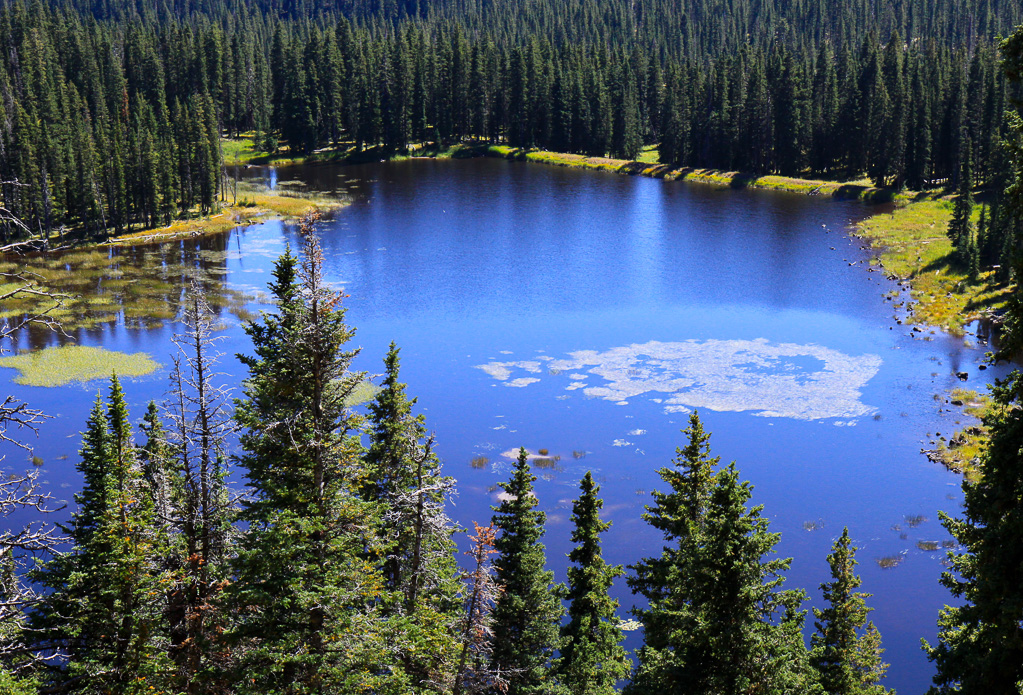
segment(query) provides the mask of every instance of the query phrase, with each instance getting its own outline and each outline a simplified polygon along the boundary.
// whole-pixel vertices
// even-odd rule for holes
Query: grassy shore
[[[891,190],[874,188],[867,180],[844,182],[803,179],[771,175],[761,175],[713,169],[677,168],[661,164],[657,160],[656,148],[646,147],[636,160],[627,160],[515,148],[508,146],[495,145],[487,148],[487,155],[509,159],[634,175],[640,175],[672,181],[679,180],[710,184],[738,189],[749,188],[775,190],[873,202],[883,202],[895,200],[895,195]]]
[[[912,303],[906,318],[907,322],[936,327],[955,335],[962,335],[965,325],[972,321],[990,316],[1002,307],[1009,294],[1009,286],[997,283],[993,269],[982,272],[977,283],[970,284],[966,270],[954,262],[951,244],[946,234],[952,211],[952,197],[921,194],[909,201],[901,200],[893,211],[873,215],[858,225],[857,233],[877,249],[879,263],[892,275],[909,282]]]
[[[267,218],[298,219],[312,212],[328,212],[344,206],[340,200],[319,194],[294,193],[290,191],[268,191],[239,182],[237,197],[229,195],[230,203],[222,203],[221,211],[215,214],[177,220],[165,227],[142,230],[110,238],[103,244],[116,245],[136,245],[142,243],[160,243],[171,240],[225,232],[237,226],[251,224]]]

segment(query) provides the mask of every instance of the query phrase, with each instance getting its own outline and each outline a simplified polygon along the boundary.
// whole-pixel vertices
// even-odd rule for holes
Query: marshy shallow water
[[[961,384],[954,374],[965,370],[974,389],[1003,371],[977,372],[985,350],[940,334],[917,334],[896,323],[881,296],[897,287],[880,272],[867,272],[868,252],[842,231],[872,210],[864,206],[787,194],[723,189],[494,160],[414,161],[359,166],[291,168],[266,175],[267,181],[304,181],[311,189],[344,191],[354,203],[321,227],[328,277],[350,294],[348,319],[357,327],[358,367],[378,374],[389,340],[401,346],[403,375],[437,437],[446,472],[460,481],[453,517],[464,525],[486,520],[511,463],[506,453],[522,445],[535,452],[540,504],[548,512],[547,556],[562,581],[569,547],[570,511],[580,477],[590,469],[600,483],[612,529],[606,536],[608,560],[628,565],[661,545],[639,517],[660,482],[655,470],[671,461],[689,410],[699,408],[714,451],[755,484],[754,500],[781,535],[780,553],[796,558],[786,584],[805,588],[816,605],[827,574],[826,553],[846,524],[859,548],[859,568],[892,666],[887,684],[907,693],[926,690],[931,670],[918,646],[921,637],[933,639],[938,610],[950,597],[937,583],[948,538],[937,522],[937,510],[959,510],[959,480],[918,453],[933,437],[950,436],[964,416],[933,397]],[[148,253],[155,320],[148,323],[126,308],[108,312],[106,301],[85,302],[115,316],[71,331],[81,344],[152,355],[164,368],[126,385],[135,416],[166,389],[174,308],[183,283],[199,269],[221,299],[226,379],[236,386],[244,374],[232,354],[249,349],[240,325],[270,278],[271,261],[298,235],[277,221],[202,240]],[[58,417],[46,424],[35,449],[50,484],[69,500],[79,483],[73,468],[79,435],[99,383],[50,389],[14,385],[15,371],[4,369],[5,387]],[[105,260],[93,258],[88,281],[69,289],[106,286],[124,295],[133,285],[103,274]],[[33,334],[23,347],[59,343],[57,336]],[[621,580],[615,592],[626,607],[633,601]],[[6,465],[21,466],[20,454],[10,452]]]

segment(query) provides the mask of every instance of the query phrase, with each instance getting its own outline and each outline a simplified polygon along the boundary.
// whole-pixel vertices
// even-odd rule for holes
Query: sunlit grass
[[[902,205],[891,212],[874,215],[859,224],[858,232],[880,250],[879,260],[889,274],[910,280],[912,304],[911,322],[937,327],[960,336],[966,323],[981,317],[984,310],[993,310],[1003,305],[1009,294],[1009,287],[994,284],[994,272],[982,272],[976,285],[969,284],[966,270],[954,262],[952,245],[946,234],[952,210],[951,201],[933,197]]]
[[[867,181],[836,182],[769,175],[753,175],[741,172],[710,169],[678,168],[660,164],[656,146],[646,146],[635,161],[538,150],[530,150],[499,145],[488,147],[487,153],[491,156],[570,167],[575,167],[673,180],[682,180],[735,188],[757,188],[849,199],[877,200],[890,199],[894,195],[889,191],[875,188]]]
[[[31,386],[52,387],[63,386],[73,382],[86,382],[101,378],[108,378],[114,373],[127,377],[146,375],[161,367],[144,352],[131,354],[106,350],[101,348],[72,345],[68,345],[0,358],[0,367],[15,368],[21,373],[13,380],[17,383]]]

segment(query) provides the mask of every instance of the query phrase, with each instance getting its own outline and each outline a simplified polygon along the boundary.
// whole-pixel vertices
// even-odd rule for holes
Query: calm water
[[[937,510],[959,510],[959,480],[918,453],[932,436],[951,434],[959,417],[933,398],[960,383],[953,372],[968,371],[973,389],[1000,371],[977,372],[984,351],[940,334],[914,338],[895,320],[882,294],[898,288],[865,263],[870,256],[842,231],[872,210],[856,204],[767,192],[737,191],[492,160],[430,161],[281,170],[267,176],[276,186],[299,180],[314,189],[345,192],[354,203],[321,229],[329,279],[347,288],[350,322],[358,327],[359,368],[378,374],[389,340],[401,345],[403,375],[437,437],[446,472],[460,481],[453,517],[464,525],[489,519],[495,485],[506,478],[512,448],[549,449],[550,466],[538,470],[538,498],[548,514],[547,556],[563,580],[571,504],[581,475],[591,469],[600,482],[612,528],[605,538],[609,560],[627,565],[661,546],[639,517],[659,481],[655,470],[670,462],[691,408],[699,408],[715,454],[734,461],[755,487],[754,500],[782,537],[779,552],[795,558],[787,586],[806,588],[815,604],[828,573],[825,555],[846,524],[859,548],[860,571],[892,666],[887,684],[909,694],[927,689],[931,670],[918,645],[921,636],[933,640],[938,609],[949,599],[937,583],[944,553],[919,550],[917,542],[948,540],[937,521]],[[48,482],[65,498],[78,488],[74,462],[81,428],[99,383],[54,390],[7,386],[55,415],[36,444]],[[297,238],[293,229],[271,221],[203,242],[202,261],[231,288],[257,294],[267,283],[272,259]],[[144,350],[169,365],[171,325],[143,330],[114,326],[79,335],[80,341],[131,352]],[[127,385],[137,416],[148,399],[162,397],[167,370]],[[225,354],[249,349],[237,317],[225,312]],[[243,374],[230,356],[222,365],[235,385]],[[621,580],[615,593],[627,607],[633,600]],[[878,566],[881,558],[899,560],[891,570]],[[480,469],[469,465],[478,456],[489,461]]]

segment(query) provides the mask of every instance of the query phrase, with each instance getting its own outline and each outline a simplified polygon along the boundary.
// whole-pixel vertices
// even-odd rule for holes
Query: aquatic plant
[[[115,372],[120,376],[141,376],[151,373],[161,366],[147,354],[142,352],[131,354],[112,351],[96,347],[68,345],[0,358],[0,366],[18,369],[21,374],[13,380],[18,384],[46,387],[61,386],[74,382],[86,382],[99,378],[108,378]]]
[[[346,407],[354,407],[371,401],[381,389],[381,387],[367,380],[358,383],[353,389],[351,393],[345,401]]]
[[[490,464],[490,459],[485,456],[476,456],[471,459],[470,464],[472,468],[477,470],[486,468]]]
[[[878,565],[881,569],[891,569],[897,567],[903,562],[905,558],[904,554],[897,554],[895,555],[890,555],[879,558],[876,561]]]

